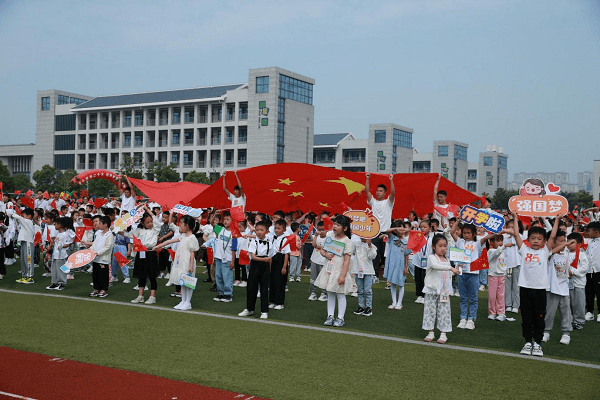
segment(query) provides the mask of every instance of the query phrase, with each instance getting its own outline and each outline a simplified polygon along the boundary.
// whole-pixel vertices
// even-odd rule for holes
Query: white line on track
[[[6,396],[18,399],[27,400],[35,400],[35,399],[15,394],[0,391],[0,395]]]
[[[487,349],[445,344],[429,343],[411,339],[360,332],[307,325],[298,324],[276,321],[242,317],[190,310],[188,311],[182,311],[164,307],[139,304],[132,304],[108,300],[101,300],[71,296],[0,289],[0,292],[15,294],[60,298],[75,300],[92,302],[98,304],[104,303],[123,306],[137,307],[147,309],[190,314],[256,323],[266,324],[340,334],[398,342],[416,345],[434,347],[442,349],[454,350],[518,358],[534,361],[545,362],[600,370],[600,364],[596,364],[545,357],[535,357],[522,355],[518,353],[513,353]]]

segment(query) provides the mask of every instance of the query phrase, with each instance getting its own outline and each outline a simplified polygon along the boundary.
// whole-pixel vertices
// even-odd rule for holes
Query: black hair
[[[282,219],[278,219],[280,220],[275,221],[274,226],[280,226],[284,228],[284,230],[287,226],[286,222]]]
[[[437,224],[438,228],[440,225],[440,221],[438,219],[434,218],[433,218],[430,220],[430,224],[433,225],[434,223]]]
[[[431,229],[431,220],[427,219],[423,219],[425,220],[421,220],[419,223],[419,225],[423,223],[426,223]]]
[[[286,220],[291,220],[289,221],[293,220],[293,214],[291,213],[287,213],[284,218]]]
[[[342,226],[344,234],[350,239],[352,234],[350,226],[351,222],[349,218],[343,215],[337,215],[333,221],[333,222],[338,224]]]
[[[594,221],[587,225],[587,228],[590,230],[594,230],[599,233],[600,233],[600,221]]]
[[[32,209],[28,207],[27,207],[22,210],[22,215],[28,215],[32,217],[34,216],[34,213]]]
[[[386,193],[387,191],[387,186],[383,184],[380,184],[376,187],[379,188],[383,188]]]
[[[320,215],[325,215],[329,216],[331,215],[329,211],[325,210],[323,210]]]
[[[403,224],[404,227],[408,229],[412,228],[411,227],[411,222],[407,221],[404,221]]]
[[[461,231],[465,229],[470,230],[474,238],[477,234],[477,229],[475,225],[471,224],[466,224],[462,226]]]
[[[311,213],[309,213],[309,214],[305,216],[305,221],[312,223],[315,221],[315,215]]]
[[[566,232],[563,230],[561,230],[559,229],[556,234],[555,237],[555,238],[562,237],[566,237]],[[546,239],[548,240],[551,234],[551,232],[547,232]]]
[[[244,218],[244,220],[238,221],[238,223],[242,224],[245,229],[247,226],[247,222]]]
[[[102,216],[98,214],[94,215],[92,218],[91,216],[92,220],[97,219],[98,219]]]
[[[299,223],[295,222],[293,222],[290,227],[293,233],[294,232],[297,230],[300,225]]]
[[[456,217],[452,217],[448,219],[449,222],[453,222],[457,221]]]
[[[61,211],[62,211],[66,209],[68,210],[68,206],[67,205],[63,205],[62,207],[61,205]]]
[[[71,221],[69,218],[65,217],[61,217],[57,219],[56,218],[55,224],[61,226],[66,230],[69,229],[69,222]],[[71,223],[72,225],[72,222]]]
[[[440,190],[436,193],[439,195],[442,195],[447,196],[447,192],[444,190]]]
[[[115,215],[115,210],[112,208],[102,208],[103,212],[105,215],[111,217],[109,216]]]
[[[100,217],[99,222],[108,226],[109,228],[111,224],[111,222],[110,217],[106,215]]]
[[[583,239],[582,235],[576,232],[573,232],[567,236],[567,240],[574,240],[578,243],[576,244],[581,244],[583,243]]]
[[[251,223],[250,224],[254,225],[255,223],[255,216],[254,214],[250,212],[246,212],[245,215],[247,221]]]
[[[285,219],[285,214],[282,210],[278,210],[273,213],[273,216],[277,216],[283,219],[284,217]]]
[[[519,232],[520,233],[522,234],[524,229],[522,221],[519,219],[517,219]],[[512,219],[506,222],[507,225],[512,222],[514,224],[515,219]]]
[[[222,216],[223,218],[228,217],[232,218],[231,217],[230,211],[226,210],[224,212],[223,210]]]
[[[255,227],[256,228],[260,226],[264,227],[267,231],[269,227],[267,221],[261,220],[263,221],[260,221],[256,222]]]
[[[436,234],[433,236],[432,243],[432,247],[434,247],[442,240],[446,242],[447,244],[447,240],[445,236],[441,234]]]
[[[324,223],[323,221],[319,221],[317,224],[317,228],[324,228]]]
[[[170,215],[170,211],[166,210],[161,214],[169,216]]]
[[[87,219],[91,219],[92,217],[92,215],[87,213],[83,215],[83,218]]]
[[[179,222],[180,224],[182,223],[186,225],[189,229],[189,230],[193,232],[196,222],[196,220],[192,217],[188,215],[183,215],[185,216],[182,216]]]
[[[538,234],[545,238],[546,236],[546,230],[543,228],[539,226],[532,226],[528,231],[528,238],[529,238],[534,234]]]

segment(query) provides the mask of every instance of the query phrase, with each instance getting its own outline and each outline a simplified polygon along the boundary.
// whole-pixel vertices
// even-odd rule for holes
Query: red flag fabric
[[[14,194],[17,195],[21,194],[21,190],[16,190],[15,189]]]
[[[595,206],[600,208],[600,200],[596,201],[593,201],[593,203]]]
[[[122,267],[129,263],[130,261],[126,256],[121,253],[117,251],[117,252],[114,253],[115,261],[116,259],[120,267]]]
[[[242,265],[249,265],[250,263],[250,259],[248,251],[244,250],[240,250],[239,260],[239,264]]]
[[[101,198],[96,198],[94,202],[95,207],[98,209],[105,205],[107,202],[108,204],[108,200]]]
[[[49,199],[49,195],[48,191],[45,191],[42,196],[43,196],[43,198],[47,200]]]
[[[14,209],[17,215],[21,216],[22,212],[21,208],[19,207],[15,207],[15,209]]]
[[[236,206],[238,207],[234,207],[230,208],[230,214],[233,221],[238,222],[245,220],[245,216],[243,207],[241,206]]]
[[[89,197],[89,194],[88,190],[80,190],[79,195],[79,197]]]
[[[32,209],[35,207],[34,199],[28,198],[29,197],[25,197],[21,199],[23,205]]]
[[[587,243],[583,243],[580,245],[581,249],[584,249],[582,250],[587,251],[588,247],[588,244]]]
[[[84,226],[82,227],[76,227],[76,231],[75,234],[76,234],[75,238],[75,242],[81,242],[84,234],[86,230],[86,227]]]
[[[297,251],[296,235],[294,234],[293,234],[286,237],[286,240],[279,250],[281,251],[284,248],[288,245],[290,246],[290,251]]]
[[[578,244],[577,243],[575,257],[573,261],[570,265],[574,268],[578,269],[578,265],[580,254],[580,245]]]
[[[36,232],[35,236],[34,237],[34,247],[41,243],[41,232]]]
[[[133,251],[137,252],[148,251],[148,249],[142,244],[140,239],[134,236],[133,237]]]
[[[489,269],[488,251],[486,247],[484,247],[479,258],[478,258],[470,264],[470,270],[473,271],[477,271],[487,269]]]
[[[312,235],[314,227],[314,223],[312,223],[309,228],[307,232],[304,236],[304,237],[301,242],[303,244],[307,241],[308,237]]]
[[[582,225],[586,225],[590,223],[590,218],[588,217],[584,217],[581,221]]]
[[[214,261],[214,253],[212,248],[211,247],[207,247],[206,250],[206,255],[207,259],[206,261],[207,265],[212,265]]]
[[[27,191],[25,195],[27,197],[29,197],[34,194],[34,193],[31,189]]]
[[[238,170],[237,174],[244,187],[246,198],[246,210],[258,211],[272,213],[278,210],[293,211],[300,209],[325,210],[335,214],[345,212],[345,206],[358,210],[367,208],[365,189],[365,173],[345,171],[308,164],[294,163],[279,163]],[[394,174],[394,185],[398,188],[392,216],[396,218],[406,217],[413,207],[419,216],[433,211],[433,188],[439,174]],[[226,210],[231,204],[223,190],[222,177],[189,202],[189,206],[197,208],[215,207]],[[459,187],[445,178],[440,178],[439,189],[448,192],[448,202],[457,205],[469,204],[477,201],[479,197]],[[380,183],[389,187],[389,175],[371,174],[370,183],[373,194]],[[231,193],[235,183],[230,179],[227,183]]]
[[[55,199],[54,198],[50,204],[51,207],[55,209],[57,209],[57,204]]]
[[[46,240],[47,242],[51,242],[50,229],[48,228],[46,228],[47,235]]]
[[[532,217],[525,216],[521,216],[519,215],[518,217],[521,222],[525,225],[531,226],[532,221]]]
[[[324,230],[329,231],[333,229],[333,223],[330,217],[329,216],[325,216],[324,218],[323,216]]]
[[[427,243],[427,239],[424,234],[420,231],[415,231],[411,230],[409,234],[409,240],[408,238],[407,248],[411,250],[415,253],[421,250]]]
[[[147,180],[135,179],[130,177],[129,181],[142,192],[151,200],[169,209],[173,208],[177,204],[190,205],[190,201],[204,191],[210,185],[207,185],[184,181],[180,182],[163,182],[159,183]],[[221,190],[222,192],[222,183]]]
[[[239,229],[238,224],[236,221],[232,221],[230,227],[232,235],[232,238],[238,238],[242,237],[242,235]]]
[[[3,182],[0,182],[0,190],[3,190]]]
[[[170,256],[172,261],[174,260],[175,256],[175,251],[172,249],[171,248],[167,249],[167,250]]]

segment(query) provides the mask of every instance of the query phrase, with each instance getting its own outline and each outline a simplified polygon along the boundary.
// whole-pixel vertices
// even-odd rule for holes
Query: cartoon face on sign
[[[531,178],[524,181],[520,189],[520,196],[538,196],[540,197],[546,194],[544,183],[540,179]]]

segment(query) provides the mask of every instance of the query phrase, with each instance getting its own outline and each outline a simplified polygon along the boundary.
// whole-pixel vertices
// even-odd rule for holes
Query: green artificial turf
[[[370,317],[356,316],[352,312],[357,306],[357,299],[349,296],[344,329],[421,340],[427,333],[421,329],[423,305],[414,303],[415,298],[414,285],[407,284],[404,299],[404,309],[399,311],[386,309],[391,302],[390,291],[384,289],[384,282],[374,285],[373,304],[374,315]],[[521,333],[521,318],[519,314],[507,313],[517,321],[512,322],[487,321],[487,292],[479,292],[478,318],[474,331],[456,329],[448,335],[448,343],[452,344],[477,347],[517,353],[524,343]],[[588,322],[583,330],[571,332],[571,344],[567,346],[558,343],[561,335],[558,311],[549,342],[543,345],[545,356],[600,364],[600,323]],[[309,291],[309,276],[303,275],[303,282],[288,283],[290,291],[286,293],[285,309],[281,310],[270,310],[269,318],[287,322],[322,326],[326,316],[326,302],[308,301]],[[20,271],[19,262],[8,267],[8,274],[0,284],[0,288],[42,292],[72,296],[87,296],[91,290],[91,274],[75,273],[75,280],[69,280],[65,291],[48,291],[44,289],[50,282],[50,278],[41,277],[43,270],[36,267],[34,284],[26,285],[16,283]],[[191,299],[194,310],[236,315],[246,307],[246,299],[245,288],[234,287],[234,301],[230,303],[215,302],[211,300],[216,295],[208,290],[212,284],[200,282],[208,276],[199,272],[205,268],[198,268],[199,286]],[[116,283],[109,290],[108,300],[128,302],[137,296],[137,292],[131,289],[137,283],[133,279],[131,284]],[[175,287],[165,287],[166,280],[158,279],[157,306],[172,307],[179,303],[180,299],[168,297]],[[460,314],[458,297],[451,297],[453,327],[458,324]],[[253,318],[257,318],[261,299],[257,299],[257,312]]]

